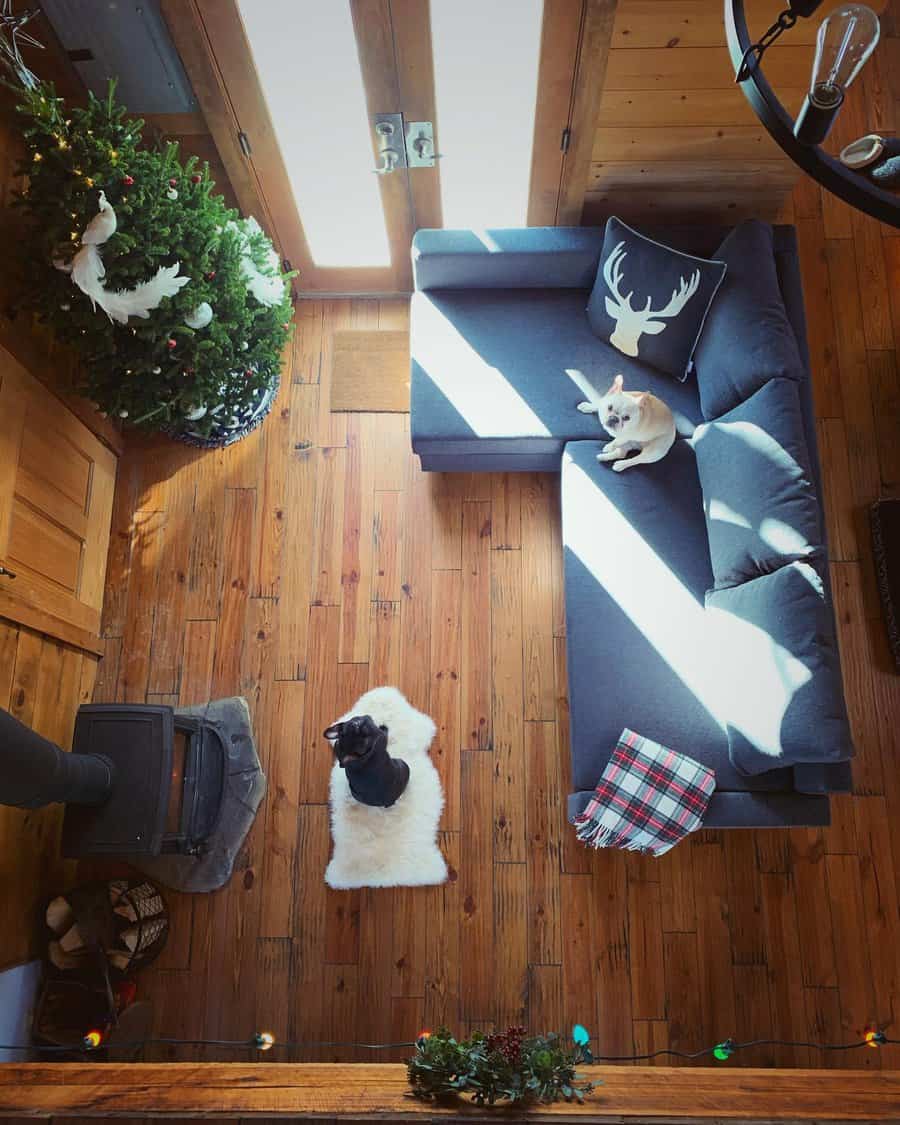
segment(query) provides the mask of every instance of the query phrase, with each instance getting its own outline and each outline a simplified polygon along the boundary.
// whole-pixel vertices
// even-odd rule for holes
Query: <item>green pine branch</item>
[[[262,273],[272,276],[269,238],[251,229],[213,191],[208,167],[192,155],[182,162],[175,142],[157,151],[141,146],[142,121],[125,119],[126,109],[116,101],[114,82],[103,101],[89,93],[86,107],[67,107],[49,82],[21,92],[17,111],[28,154],[19,171],[29,179],[16,201],[24,216],[25,284],[22,301],[41,316],[61,339],[76,348],[82,357],[80,390],[108,414],[148,428],[183,427],[185,412],[203,403],[210,412],[195,428],[208,432],[216,420],[210,411],[229,416],[251,406],[277,376],[292,314],[286,274],[283,299],[274,307],[261,306],[248,290],[241,264],[242,232],[252,259]],[[128,290],[152,277],[160,267],[180,263],[180,274],[191,279],[175,296],[163,299],[146,320],[131,317],[126,325],[113,324],[74,284],[65,269],[80,249],[82,233],[97,214],[101,190],[116,212],[117,230],[100,248],[107,290]],[[213,308],[214,317],[208,328],[193,330],[184,322],[204,300]]]

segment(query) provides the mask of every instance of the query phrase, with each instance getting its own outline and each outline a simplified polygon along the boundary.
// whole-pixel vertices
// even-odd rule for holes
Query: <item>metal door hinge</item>
[[[238,139],[239,145],[244,156],[249,158],[252,153],[252,149],[248,137],[243,131],[238,131]]]
[[[569,127],[566,127],[562,132],[560,148],[563,153],[567,153],[569,148],[571,136],[571,131]]]

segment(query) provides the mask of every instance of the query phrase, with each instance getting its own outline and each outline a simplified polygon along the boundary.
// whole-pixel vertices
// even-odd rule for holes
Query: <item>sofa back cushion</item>
[[[853,750],[845,708],[837,652],[822,580],[814,568],[803,562],[795,562],[738,586],[707,593],[708,638],[717,655],[719,720],[726,725],[731,760],[736,769],[747,774],[764,773],[778,767],[809,762],[836,762],[852,757]]]
[[[727,264],[727,273],[710,311],[693,358],[703,414],[706,419],[716,418],[737,406],[773,378],[801,379],[804,369],[796,337],[786,313],[776,269],[772,227],[754,219],[735,228],[720,245],[715,256]]]
[[[588,321],[594,333],[620,351],[682,381],[686,378],[692,356],[709,309],[725,274],[726,264],[684,254],[638,233],[612,216],[607,222],[597,275],[587,308]]]
[[[411,245],[415,291],[491,289],[577,288],[586,289],[593,285],[604,234],[602,228],[584,227],[530,227],[509,229],[460,230],[423,228],[416,232]]]
[[[793,381],[780,378],[768,382],[750,398],[716,420],[698,426],[693,437],[705,511],[711,559],[716,588],[731,586],[774,570],[794,560],[807,560],[822,551],[822,534],[818,501],[812,480],[797,386]]]

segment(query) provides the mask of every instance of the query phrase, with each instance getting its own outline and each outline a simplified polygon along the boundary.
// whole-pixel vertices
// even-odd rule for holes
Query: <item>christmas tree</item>
[[[290,326],[289,287],[271,243],[253,219],[242,219],[213,192],[208,168],[192,158],[181,164],[177,143],[158,150],[141,147],[142,121],[127,119],[111,85],[104,101],[90,94],[85,108],[67,108],[49,83],[20,89],[18,108],[28,152],[23,169],[29,184],[18,200],[27,220],[23,227],[25,286],[23,297],[81,357],[80,390],[104,412],[139,427],[226,441],[262,414],[278,379],[281,355]]]

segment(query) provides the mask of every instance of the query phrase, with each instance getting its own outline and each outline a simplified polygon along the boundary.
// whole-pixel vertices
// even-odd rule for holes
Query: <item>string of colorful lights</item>
[[[277,1041],[270,1032],[256,1032],[248,1040],[192,1039],[158,1037],[128,1042],[107,1041],[99,1030],[91,1030],[83,1038],[80,1044],[62,1045],[0,1044],[0,1050],[46,1053],[70,1053],[79,1051],[87,1055],[108,1048],[118,1051],[144,1048],[148,1046],[212,1046],[221,1048],[265,1052],[274,1048],[294,1050],[328,1048],[350,1048],[372,1050],[385,1050],[405,1048],[420,1048],[431,1035],[430,1031],[422,1031],[414,1041],[386,1043],[370,1043],[335,1041]],[[666,1055],[692,1061],[709,1055],[718,1061],[726,1061],[741,1050],[770,1046],[816,1050],[825,1052],[853,1050],[866,1047],[876,1049],[884,1045],[899,1044],[900,1040],[891,1039],[880,1029],[867,1030],[862,1040],[841,1044],[775,1039],[761,1039],[742,1041],[729,1038],[694,1052],[665,1048],[642,1054],[610,1055],[596,1055],[589,1049],[590,1035],[582,1025],[576,1024],[572,1030],[572,1041],[581,1051],[586,1063],[644,1062]]]

